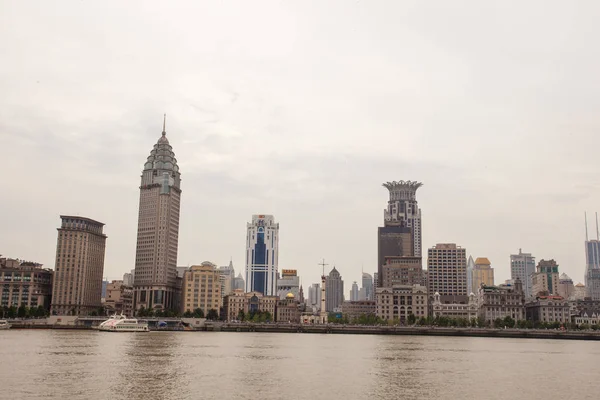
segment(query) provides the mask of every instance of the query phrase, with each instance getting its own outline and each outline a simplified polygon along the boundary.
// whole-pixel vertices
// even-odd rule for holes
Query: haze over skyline
[[[59,214],[80,215],[104,222],[107,236],[104,275],[114,279],[134,268],[140,177],[144,162],[161,134],[163,113],[167,114],[166,132],[183,174],[178,265],[198,264],[206,260],[225,266],[232,256],[236,274],[244,270],[246,224],[254,214],[272,214],[280,225],[279,269],[296,268],[305,286],[319,281],[321,259],[337,267],[347,285],[360,280],[361,269],[372,274],[377,268],[377,227],[382,225],[388,194],[382,182],[413,179],[425,183],[416,194],[422,214],[423,266],[427,267],[426,249],[438,243],[457,243],[474,257],[489,257],[498,283],[510,278],[509,255],[521,249],[540,260],[553,258],[576,283],[584,280],[584,211],[588,212],[590,238],[596,238],[594,211],[600,211],[599,132],[600,81],[596,77],[600,62],[598,45],[600,5],[591,1],[568,2],[545,1],[489,3],[472,1],[446,2],[233,2],[59,2],[0,3],[0,47],[5,60],[0,65],[0,136],[5,172],[0,200],[0,254],[54,265]]]

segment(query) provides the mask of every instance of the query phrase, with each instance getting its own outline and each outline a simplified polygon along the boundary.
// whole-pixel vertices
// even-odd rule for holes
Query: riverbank
[[[222,332],[241,332],[284,333],[331,334],[390,335],[407,335],[481,337],[514,338],[547,339],[576,340],[600,340],[600,332],[592,331],[567,331],[553,330],[470,328],[431,327],[415,326],[357,326],[330,324],[324,325],[279,324],[231,323],[211,322],[207,321],[201,326],[190,329],[172,328],[150,329],[154,331],[168,331],[191,332],[195,331]],[[50,329],[73,330],[94,330],[94,327],[87,325],[28,324],[13,323],[11,329]]]

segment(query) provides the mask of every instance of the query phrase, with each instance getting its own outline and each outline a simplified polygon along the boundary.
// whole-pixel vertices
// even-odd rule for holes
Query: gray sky
[[[7,1],[0,3],[0,145],[5,170],[0,199],[0,254],[39,261],[53,268],[59,214],[78,214],[106,222],[107,242],[105,276],[115,279],[134,267],[140,173],[145,160],[161,132],[162,114],[167,112],[167,132],[182,171],[182,201],[178,265],[210,261],[224,266],[232,256],[236,271],[243,271],[246,224],[254,213],[272,213],[280,224],[280,268],[298,268],[305,286],[318,280],[320,258],[337,265],[349,291],[352,281],[360,278],[361,266],[370,273],[376,270],[377,227],[381,225],[388,192],[380,183],[391,180],[420,180],[426,185],[417,192],[423,216],[423,246],[455,241],[475,257],[488,256],[495,270],[497,284],[510,277],[509,255],[521,248],[540,259],[554,258],[575,281],[582,281],[585,261],[583,212],[600,210],[599,144],[600,71],[600,3],[593,1],[402,1],[229,1],[175,2]]]

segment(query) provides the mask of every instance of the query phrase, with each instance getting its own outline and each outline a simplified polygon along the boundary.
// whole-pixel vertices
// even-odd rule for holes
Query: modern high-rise
[[[319,283],[315,283],[310,286],[309,285],[308,294],[308,304],[307,302],[308,307],[312,309],[313,310],[317,310],[320,308],[321,296],[320,298],[321,293],[321,289],[319,285]]]
[[[350,295],[350,301],[358,301],[359,292],[357,283],[358,282],[354,281],[351,288]]]
[[[526,300],[527,298],[533,297],[532,280],[532,275],[536,270],[535,256],[534,258],[531,253],[523,253],[521,249],[519,249],[519,253],[514,255],[510,255],[511,273],[511,278],[514,282],[518,279],[522,282]]]
[[[475,267],[475,262],[472,257],[473,256],[469,256],[467,263],[467,292],[470,296],[471,293],[477,293],[479,288],[473,286],[473,270]]]
[[[416,191],[423,183],[412,181],[385,182],[383,186],[389,190],[389,198],[387,207],[384,211],[384,226],[378,228],[378,286],[383,286],[383,268],[386,256],[404,257],[421,257],[422,250],[421,229],[421,213],[416,198]]]
[[[144,165],[141,177],[134,284],[134,299],[135,309],[145,308],[179,310],[180,294],[177,287],[177,262],[181,191],[180,187],[181,179],[178,164],[171,146],[166,136],[166,131],[163,124],[163,133],[151,151]]]
[[[233,283],[233,290],[242,290],[242,292],[245,288],[245,282],[243,277],[241,273],[239,273],[237,277],[234,278]]]
[[[221,283],[220,279],[221,275],[215,264],[206,261],[198,265],[193,265],[184,274],[182,291],[183,295],[182,312],[192,312],[199,307],[203,311],[205,315],[212,309],[219,311],[224,302],[221,293]]]
[[[445,244],[438,244],[428,250],[428,291],[431,296],[438,292],[441,296],[467,296],[467,289],[466,266],[467,262],[465,249],[453,243],[447,243]]]
[[[594,300],[600,300],[600,233],[598,227],[598,218],[596,212],[596,220],[597,240],[588,240],[587,223],[587,217],[586,220],[586,240],[585,244],[586,264],[585,278],[586,296]]]
[[[222,266],[218,268],[220,276],[221,294],[223,297],[231,293],[235,289],[234,287],[235,271],[231,260],[228,266]]]
[[[473,287],[477,290],[481,287],[482,284],[486,286],[494,286],[494,270],[491,266],[491,262],[487,258],[483,257],[478,257],[475,261],[475,266],[472,271],[472,283]],[[468,280],[468,274],[467,276],[467,282]],[[472,292],[468,292],[469,294]]]
[[[327,312],[331,312],[339,310],[344,300],[344,283],[340,274],[338,270],[334,266],[326,278],[326,290],[325,307]]]
[[[273,296],[277,295],[278,255],[279,224],[275,222],[273,215],[252,215],[252,222],[247,224],[246,257],[246,292],[259,292],[266,296]]]
[[[57,315],[87,315],[97,312],[102,305],[101,303],[106,236],[103,232],[103,223],[88,218],[76,216],[60,216],[62,221],[61,226],[58,230],[55,269],[52,292],[51,313]]]
[[[559,275],[559,267],[555,260],[545,260],[541,259],[538,264],[536,273],[532,274],[532,296],[535,297],[541,294],[545,295],[558,295]]]
[[[362,288],[364,291],[364,299],[362,300],[374,300],[373,282],[373,278],[370,274],[362,272]]]

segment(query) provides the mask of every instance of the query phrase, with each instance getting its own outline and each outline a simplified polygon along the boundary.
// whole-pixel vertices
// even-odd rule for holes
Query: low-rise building
[[[361,301],[346,301],[342,303],[341,311],[343,316],[347,317],[351,320],[359,317],[363,315],[376,315],[376,301],[363,300]]]
[[[125,285],[122,280],[114,280],[107,285],[104,306],[108,314],[122,314],[126,316],[133,316],[133,287]]]
[[[227,321],[237,320],[240,314],[240,311],[243,311],[244,316],[248,316],[257,312],[269,312],[274,319],[276,315],[276,305],[279,298],[276,296],[265,296],[259,292],[252,292],[244,293],[244,291],[240,289],[236,289],[231,293],[224,297],[224,314]]]
[[[25,262],[14,259],[0,258],[0,306],[18,308],[22,305],[31,308],[36,308],[42,305],[47,311],[50,307],[52,291],[53,271],[49,269],[42,268],[42,264],[31,262]]]
[[[525,305],[526,315],[527,320],[538,322],[552,323],[553,322],[566,323],[570,322],[570,309],[568,301],[559,296],[538,296],[535,300],[527,302]]]
[[[433,297],[431,309],[433,318],[445,317],[457,319],[462,318],[469,320],[476,319],[478,316],[478,310],[477,297],[472,293],[468,296],[440,296],[440,294],[436,292]]]
[[[397,320],[404,323],[411,314],[417,318],[428,317],[428,306],[427,291],[426,287],[417,284],[415,285],[400,285],[389,288],[377,288],[376,293],[376,316],[385,320]]]
[[[206,314],[212,309],[219,311],[222,305],[220,273],[217,269],[217,266],[210,262],[206,261],[198,265],[192,265],[184,274],[182,285],[182,293],[183,303],[182,312],[192,312],[199,308]]]
[[[291,292],[287,294],[285,299],[278,300],[276,310],[276,321],[281,322],[300,323],[301,316],[302,310],[301,306],[295,297]]]
[[[516,321],[525,319],[525,311],[524,306],[525,298],[521,281],[516,279],[514,286],[509,285],[493,286],[483,286],[479,288],[477,301],[479,309],[478,316],[486,321],[491,322],[498,318],[502,319],[509,316]]]
[[[579,326],[582,325],[590,325],[588,326],[596,325],[600,325],[600,314],[594,311],[588,310],[583,310],[577,315],[573,316],[573,322]]]

